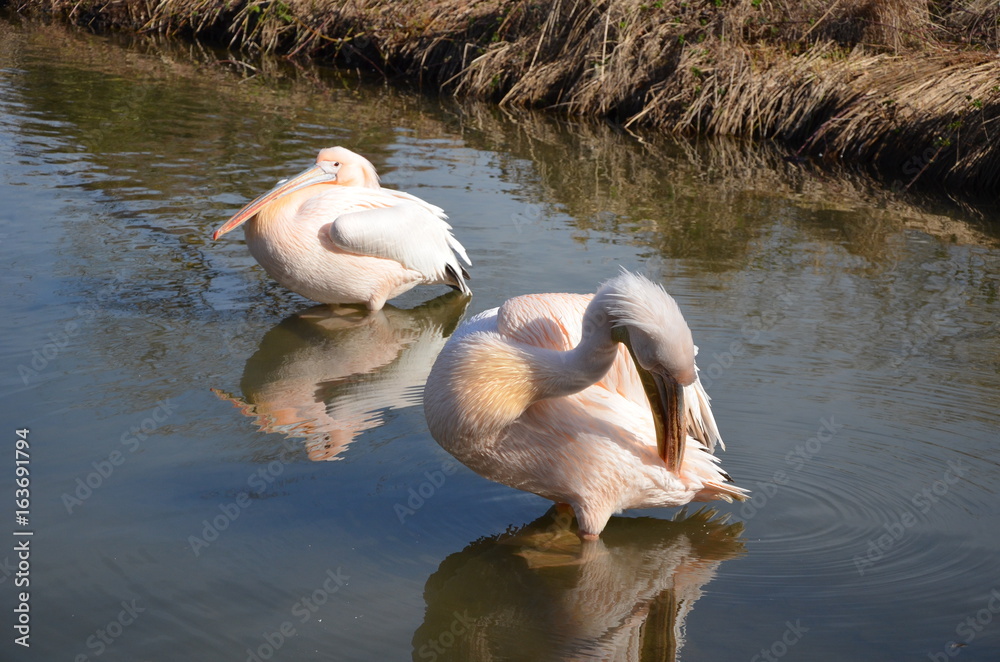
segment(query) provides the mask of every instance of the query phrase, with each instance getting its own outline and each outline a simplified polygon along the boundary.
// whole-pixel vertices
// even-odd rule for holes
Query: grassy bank
[[[226,43],[245,52],[273,52],[366,69],[428,89],[515,106],[544,107],[575,115],[605,117],[629,127],[644,127],[684,134],[718,134],[782,140],[793,154],[862,164],[879,172],[896,189],[931,185],[993,194],[1000,183],[1000,4],[994,0],[921,1],[917,0],[705,0],[686,2],[659,0],[441,0],[429,2],[370,0],[25,0],[6,4],[23,12],[44,13],[95,28],[174,34]]]

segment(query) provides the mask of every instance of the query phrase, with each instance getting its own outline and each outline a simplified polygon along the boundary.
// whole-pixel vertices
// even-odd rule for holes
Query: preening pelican
[[[252,201],[213,233],[214,240],[246,222],[246,241],[251,254],[270,276],[288,289],[323,304],[365,303],[371,311],[380,310],[385,302],[420,284],[446,284],[466,294],[472,294],[465,281],[470,277],[457,258],[472,266],[463,246],[455,239],[442,209],[404,192],[382,188],[372,163],[342,146],[320,150],[314,165],[293,178],[279,182],[274,188]]]
[[[595,295],[549,294],[519,296],[464,323],[452,336],[432,367],[424,392],[425,413],[431,433],[443,448],[481,476],[573,507],[582,539],[597,538],[613,513],[632,508],[677,506],[693,501],[744,499],[747,491],[733,485],[712,453],[721,439],[704,390],[698,378],[692,335],[675,301],[663,289],[643,277],[625,272],[603,284]]]

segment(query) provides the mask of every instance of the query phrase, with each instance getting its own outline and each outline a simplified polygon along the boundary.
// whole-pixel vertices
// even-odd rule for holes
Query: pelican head
[[[627,336],[630,341],[630,348],[636,360],[642,368],[669,376],[683,385],[689,385],[695,381],[695,350],[691,332],[675,300],[659,285],[638,274],[625,272],[604,283],[594,298],[607,298],[606,309],[618,334]]]
[[[337,146],[321,150],[317,156],[315,165],[291,178],[279,181],[272,189],[254,200],[243,208],[213,233],[213,239],[215,240],[252,218],[265,207],[294,192],[310,186],[326,184],[372,188],[380,188],[378,175],[373,165],[365,158],[343,147]]]
[[[640,275],[624,271],[620,275],[604,283],[595,296],[587,317],[605,315],[610,323],[612,338],[626,346],[636,366],[653,413],[659,454],[669,469],[676,472],[682,463],[686,437],[684,387],[693,384],[697,377],[694,358],[695,348],[690,330],[676,302],[663,288]]]
[[[335,183],[345,186],[357,186],[376,189],[380,187],[378,174],[369,160],[343,147],[337,146],[320,150],[316,160],[316,166],[331,174]]]

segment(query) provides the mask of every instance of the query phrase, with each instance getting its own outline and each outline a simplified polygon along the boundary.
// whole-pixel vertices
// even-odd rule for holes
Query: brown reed
[[[21,4],[0,1],[21,11],[44,13],[91,27],[188,36],[222,42],[248,53],[271,52],[361,67],[430,89],[514,106],[551,108],[567,114],[607,118],[628,128],[644,126],[679,134],[727,135],[780,140],[797,154],[868,165],[901,188],[934,185],[992,193],[1000,182],[1000,57],[1000,4],[994,0],[698,0],[684,3],[674,0],[355,0],[21,0]]]

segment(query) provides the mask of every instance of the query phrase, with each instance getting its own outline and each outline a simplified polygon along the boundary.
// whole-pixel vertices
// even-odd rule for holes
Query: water
[[[689,144],[421,97],[317,70],[276,66],[249,80],[211,61],[197,45],[121,44],[56,28],[0,22],[0,248],[4,262],[0,386],[8,459],[0,483],[12,525],[15,429],[30,429],[30,652],[14,645],[16,538],[11,534],[0,555],[4,659],[217,660],[755,659],[929,659],[994,660],[1000,650],[1000,451],[997,444],[1000,396],[1000,221],[996,210],[897,196],[848,173],[837,175],[786,161],[771,149],[720,142]],[[699,360],[728,449],[722,464],[755,499],[705,513],[694,509],[632,512],[612,520],[600,546],[582,550],[544,500],[487,482],[454,463],[428,436],[419,404],[419,388],[439,348],[460,319],[527,291],[590,291],[620,265],[652,274],[678,299],[701,348]],[[238,232],[214,244],[209,232],[254,195],[307,165],[319,147],[343,143],[372,159],[386,183],[445,207],[474,262],[470,304],[437,288],[414,289],[372,319],[317,307],[271,282],[250,257]]]

